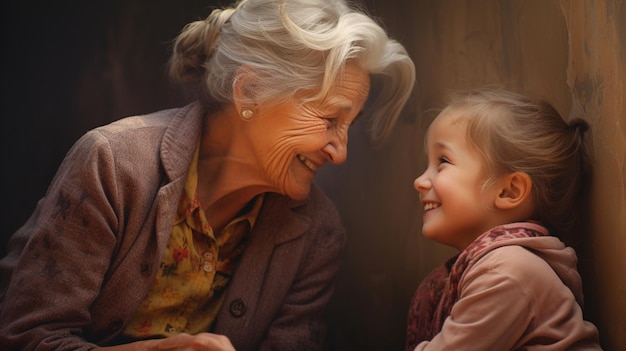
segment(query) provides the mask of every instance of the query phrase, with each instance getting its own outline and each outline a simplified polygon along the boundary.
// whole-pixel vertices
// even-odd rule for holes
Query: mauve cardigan
[[[92,130],[79,139],[65,157],[46,194],[24,226],[15,233],[10,242],[8,255],[0,261],[0,272],[3,300],[0,312],[0,344],[9,349],[38,349],[88,350],[98,345],[107,345],[119,335],[147,293],[159,267],[162,253],[168,241],[174,216],[192,154],[200,136],[203,114],[197,103],[185,107],[157,112],[149,115],[126,118]],[[302,202],[268,192],[232,280],[212,332],[227,335],[237,350],[320,350],[325,338],[324,311],[333,293],[334,281],[346,244],[346,234],[334,204],[313,184],[309,198]]]

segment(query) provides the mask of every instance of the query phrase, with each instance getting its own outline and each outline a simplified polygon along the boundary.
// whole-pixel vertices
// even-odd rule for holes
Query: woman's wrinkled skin
[[[295,102],[276,106],[267,110],[260,109],[258,118],[250,121],[249,136],[253,145],[255,165],[261,173],[259,178],[265,181],[269,191],[274,191],[298,199],[303,199],[308,195],[311,183],[318,168],[329,162],[340,164],[346,160],[347,154],[348,130],[362,109],[369,91],[369,75],[353,63],[347,66],[344,74],[324,100],[319,102],[310,102],[300,105]]]

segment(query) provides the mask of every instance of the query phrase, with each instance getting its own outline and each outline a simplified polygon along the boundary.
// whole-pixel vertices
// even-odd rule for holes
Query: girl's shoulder
[[[466,284],[477,279],[482,281],[489,280],[485,286],[504,282],[527,292],[531,295],[536,295],[541,291],[563,296],[578,295],[578,291],[581,290],[581,280],[575,264],[576,260],[571,258],[571,250],[551,250],[543,251],[539,249],[526,247],[518,245],[508,245],[495,248],[486,253],[465,272],[463,279]]]

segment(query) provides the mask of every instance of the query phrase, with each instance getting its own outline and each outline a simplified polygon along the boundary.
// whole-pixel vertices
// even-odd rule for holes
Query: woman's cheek
[[[273,184],[280,184],[284,182],[291,164],[295,158],[295,154],[289,146],[285,145],[275,147],[265,160],[265,172],[269,178],[268,181]]]

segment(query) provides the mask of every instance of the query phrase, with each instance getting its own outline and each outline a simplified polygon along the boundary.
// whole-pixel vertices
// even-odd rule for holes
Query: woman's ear
[[[529,175],[523,172],[514,172],[505,175],[502,181],[500,191],[495,201],[496,208],[505,210],[517,208],[523,204],[530,196],[532,188],[532,182]]]
[[[236,109],[240,114],[243,109],[251,109],[253,104],[250,102],[254,100],[254,97],[252,95],[253,76],[254,74],[248,66],[242,65],[236,70],[235,75],[232,87],[233,101]]]

